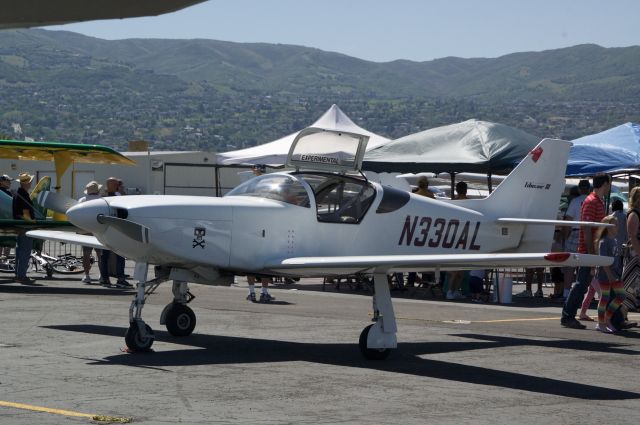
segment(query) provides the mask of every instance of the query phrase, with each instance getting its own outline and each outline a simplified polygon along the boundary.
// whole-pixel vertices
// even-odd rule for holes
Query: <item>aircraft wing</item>
[[[558,220],[535,219],[523,218],[498,218],[495,222],[502,223],[510,224],[514,224],[547,225],[551,225],[565,227],[612,227],[616,227],[612,224],[597,222],[578,221]]]
[[[76,229],[69,221],[48,220],[50,219],[42,220],[37,220],[28,223],[23,220],[5,219],[0,219],[0,235],[5,236],[16,236],[20,233],[30,229],[53,228],[63,228]]]
[[[450,254],[428,255],[391,255],[369,256],[313,257],[305,257],[289,258],[265,265],[265,269],[278,273],[294,275],[299,274],[307,276],[314,275],[318,276],[341,275],[346,275],[358,273],[382,273],[438,270],[466,270],[496,268],[549,267],[606,266],[612,264],[614,258],[587,254],[565,253],[491,253],[489,254]]]
[[[152,16],[176,11],[201,2],[205,0],[120,0],[98,1],[75,0],[7,0],[3,2],[3,10],[0,16],[0,28],[16,28],[48,25],[104,19],[118,19],[132,17]]]
[[[56,161],[88,163],[115,164],[136,165],[135,161],[128,158],[116,151],[106,146],[53,142],[31,142],[8,140],[0,140],[0,158],[6,159],[25,160]]]
[[[26,232],[27,236],[37,239],[49,240],[54,241],[75,244],[100,249],[108,249],[103,245],[92,235],[84,235],[72,232],[41,230],[33,230]]]

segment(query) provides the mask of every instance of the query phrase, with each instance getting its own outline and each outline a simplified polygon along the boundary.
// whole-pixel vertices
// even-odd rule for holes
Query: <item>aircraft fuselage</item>
[[[68,213],[69,219],[77,225],[95,234],[99,241],[127,258],[152,264],[177,265],[184,268],[202,266],[238,272],[260,272],[275,260],[294,257],[321,256],[405,254],[409,255],[430,254],[495,252],[517,247],[522,231],[522,226],[497,224],[494,219],[462,205],[478,201],[441,201],[397,191],[372,182],[363,182],[370,195],[355,213],[341,210],[338,200],[331,193],[321,201],[304,179],[298,178],[308,198],[304,206],[278,200],[253,196],[229,196],[222,198],[183,196],[142,195],[104,198],[75,206]],[[118,229],[97,222],[96,217],[100,214],[121,217],[149,228],[148,243],[135,241]],[[343,209],[354,208],[342,201]],[[332,203],[337,205],[333,213]]]

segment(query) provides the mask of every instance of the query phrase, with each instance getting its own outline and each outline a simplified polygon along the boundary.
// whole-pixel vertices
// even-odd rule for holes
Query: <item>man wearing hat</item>
[[[255,164],[252,169],[253,173],[255,176],[259,176],[265,173],[266,171],[266,166],[263,164]]]
[[[426,176],[420,176],[417,181],[417,190],[414,192],[415,194],[431,198],[435,198],[435,195],[428,189],[429,185],[429,182]]]
[[[11,183],[13,179],[7,175],[6,174],[0,176],[0,190],[10,196],[13,197],[13,195],[10,190]]]
[[[92,267],[91,258],[91,254],[94,248],[90,247],[82,246],[83,255],[82,259],[85,275],[81,282],[87,284],[91,284],[92,280],[90,275],[91,265]],[[101,187],[96,181],[90,181],[85,187],[84,194],[85,192],[85,196],[79,199],[77,203],[80,203],[95,199],[100,198],[99,194]],[[101,251],[96,249],[96,258],[100,258],[101,254]]]
[[[101,285],[108,287],[112,286],[110,281],[109,266],[111,251],[104,249],[101,252],[99,265],[100,273],[100,281]],[[133,288],[133,285],[126,281],[125,276],[125,258],[114,252],[116,265],[115,263],[117,281],[115,285],[118,288]],[[118,190],[119,183],[119,179],[115,177],[109,177],[106,181],[105,185],[106,187],[106,197],[117,196],[121,196],[121,194]]]
[[[34,222],[34,211],[32,202],[29,193],[34,176],[22,172],[17,178],[20,185],[13,199],[13,218],[16,220],[23,220],[27,222]],[[29,264],[31,252],[33,244],[33,240],[26,236],[26,230],[19,233],[17,237],[16,256],[16,274],[15,281],[21,283],[33,283],[26,275]]]

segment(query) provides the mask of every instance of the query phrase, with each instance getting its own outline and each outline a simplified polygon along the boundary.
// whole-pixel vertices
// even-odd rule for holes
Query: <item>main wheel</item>
[[[360,335],[359,342],[359,347],[362,354],[366,359],[371,360],[385,360],[389,355],[392,349],[371,349],[367,347],[367,340],[370,329],[375,325],[371,324],[364,328]]]
[[[125,341],[128,348],[133,352],[140,352],[149,351],[154,341],[154,335],[152,330],[149,325],[145,324],[145,328],[147,335],[146,337],[141,337],[139,330],[137,322],[131,322],[129,327],[125,335]]]
[[[194,312],[186,305],[178,303],[172,303],[166,314],[166,322],[165,324],[168,331],[172,336],[180,337],[190,335],[193,331],[196,325],[196,317]]]

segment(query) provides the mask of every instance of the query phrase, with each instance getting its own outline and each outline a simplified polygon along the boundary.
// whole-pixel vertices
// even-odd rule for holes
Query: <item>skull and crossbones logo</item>
[[[198,246],[202,248],[203,250],[205,247],[205,242],[204,238],[205,234],[206,233],[205,228],[195,228],[194,230],[194,234],[195,238],[193,240],[192,248],[194,248]]]

